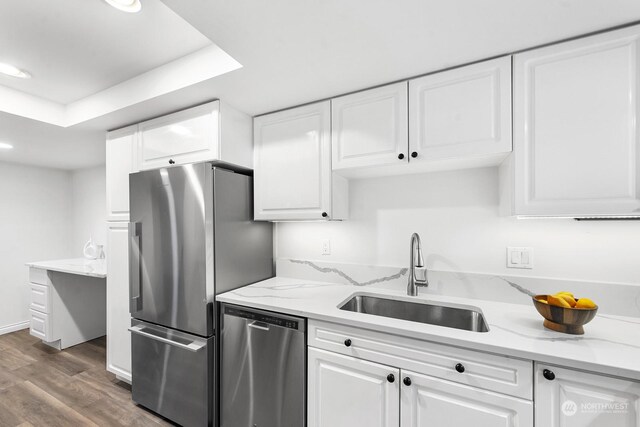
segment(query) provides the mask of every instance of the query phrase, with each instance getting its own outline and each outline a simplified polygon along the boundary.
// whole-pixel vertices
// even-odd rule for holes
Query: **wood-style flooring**
[[[171,425],[169,422],[134,404],[131,399],[130,386],[118,380],[105,369],[106,341],[104,337],[60,351],[47,346],[35,337],[30,336],[27,329],[0,336],[0,427],[81,426],[148,426]]]

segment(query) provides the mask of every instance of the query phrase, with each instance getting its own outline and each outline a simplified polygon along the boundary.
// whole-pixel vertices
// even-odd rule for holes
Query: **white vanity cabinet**
[[[331,131],[330,102],[326,101],[254,118],[254,216],[256,220],[305,220],[344,219],[347,214],[348,199],[346,179],[332,174],[331,163]]]
[[[415,164],[447,159],[470,160],[481,157],[503,160],[512,150],[511,117],[511,57],[500,58],[424,76],[409,81],[409,145],[410,163]]]
[[[356,425],[377,426],[425,427],[435,425],[465,425],[519,427],[533,427],[533,365],[531,361],[484,353],[362,329],[313,320],[308,321],[308,368],[309,390],[308,401],[309,427],[350,426]]]
[[[386,165],[408,164],[408,103],[407,82],[398,83],[343,96],[331,100],[332,132],[332,168],[335,170]]]
[[[514,159],[503,169],[511,186],[504,194],[507,199],[507,213],[518,215],[545,216],[640,216],[640,142],[637,124],[639,115],[640,91],[638,76],[640,72],[640,27],[636,26],[529,51],[514,56]]]
[[[106,148],[106,171],[107,221],[128,221],[129,217],[129,174],[136,171],[137,137],[137,125],[127,127],[107,133]]]
[[[535,407],[536,427],[640,427],[640,383],[566,368],[541,364],[537,364],[535,376]]]
[[[129,310],[129,291],[128,222],[112,222],[107,224],[107,247],[109,251],[106,261],[108,274],[106,299],[107,313],[107,370],[115,374],[120,378],[131,382],[131,341],[129,329],[131,325],[131,318]]]
[[[400,388],[400,373],[399,369],[314,348],[308,348],[308,427],[352,427],[356,426],[379,427],[398,427],[400,404],[398,397]]]
[[[144,170],[175,165],[213,160],[220,160],[240,166],[252,168],[251,118],[227,105],[217,100],[212,102],[143,122],[138,125],[138,170]]]

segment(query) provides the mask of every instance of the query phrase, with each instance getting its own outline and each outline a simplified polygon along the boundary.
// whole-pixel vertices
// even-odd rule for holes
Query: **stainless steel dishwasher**
[[[306,425],[306,319],[234,305],[221,304],[221,322],[220,405],[220,427],[302,427]]]

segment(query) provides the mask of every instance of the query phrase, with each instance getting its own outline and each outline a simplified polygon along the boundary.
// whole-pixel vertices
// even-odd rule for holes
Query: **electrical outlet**
[[[329,239],[325,239],[322,243],[322,255],[330,255],[331,253],[331,243]]]
[[[533,267],[533,248],[529,247],[507,247],[507,268],[532,269]]]

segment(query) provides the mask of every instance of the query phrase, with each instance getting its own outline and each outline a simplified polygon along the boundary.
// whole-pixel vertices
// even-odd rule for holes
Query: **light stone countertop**
[[[385,289],[281,277],[277,277],[219,295],[218,301],[336,323],[493,353],[608,374],[640,381],[640,318],[598,314],[594,320],[584,326],[585,334],[580,336],[564,334],[548,330],[542,326],[543,319],[532,306],[440,295],[420,295],[416,297],[408,297],[404,289]],[[489,332],[481,333],[341,310],[337,308],[355,294],[374,295],[412,301],[417,300],[438,304],[458,306],[471,306],[481,310],[489,326]]]
[[[72,259],[56,260],[26,263],[27,266],[46,270],[99,278],[106,278],[107,274],[106,263],[105,259],[93,260],[82,258],[78,258],[76,259]]]

